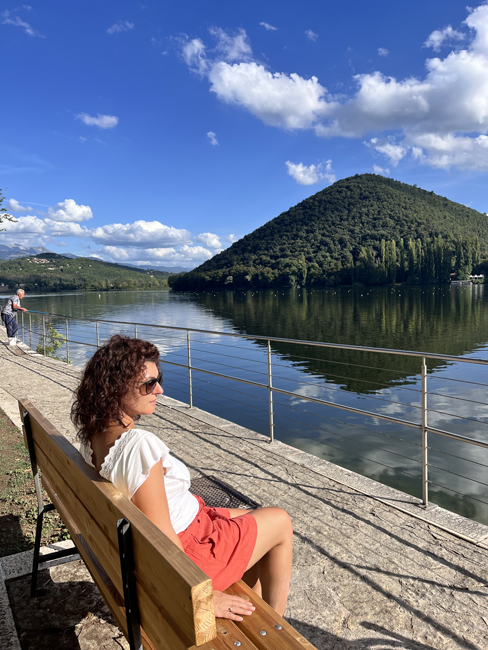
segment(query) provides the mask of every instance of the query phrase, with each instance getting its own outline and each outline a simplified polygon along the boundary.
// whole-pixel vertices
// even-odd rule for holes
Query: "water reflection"
[[[482,284],[470,287],[412,287],[230,292],[179,295],[168,292],[111,292],[31,297],[25,303],[28,308],[79,317],[151,323],[170,326],[397,349],[416,350],[488,359],[488,300]],[[294,395],[274,394],[275,436],[287,443],[416,496],[421,496],[421,461],[420,430],[333,408],[334,403],[420,424],[420,358],[319,348],[282,342],[272,342],[273,385]],[[264,342],[231,338],[218,335],[191,335],[192,364],[217,374],[193,373],[194,405],[268,435],[269,429],[267,388],[238,384],[218,375],[229,375],[265,386],[267,382],[267,350]],[[428,360],[429,423],[437,428],[488,441],[487,369],[480,366]],[[488,524],[488,489],[485,485],[488,451],[436,435],[429,434],[430,488],[432,501]],[[185,364],[187,359],[186,333],[138,326],[137,335],[157,342],[166,361]],[[188,398],[188,370],[165,364],[165,393],[187,402]],[[70,337],[94,344],[94,325],[78,322],[70,326]],[[99,324],[99,342],[116,332],[134,333],[134,326]],[[94,348],[72,346],[69,355],[80,366]],[[306,397],[329,402],[330,407],[310,402]]]

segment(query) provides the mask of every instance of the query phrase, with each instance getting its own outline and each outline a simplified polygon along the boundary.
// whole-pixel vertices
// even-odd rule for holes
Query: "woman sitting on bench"
[[[77,428],[84,459],[125,495],[213,580],[215,616],[238,621],[253,612],[255,606],[239,597],[228,595],[222,592],[241,578],[282,616],[285,610],[291,574],[292,552],[292,524],[286,512],[278,507],[259,508],[255,511],[206,507],[202,499],[189,493],[190,475],[185,465],[171,455],[167,446],[154,433],[134,427],[134,423],[142,415],[148,415],[154,412],[158,395],[164,393],[161,385],[162,375],[158,367],[159,352],[156,346],[146,341],[116,335],[95,353],[86,366],[72,406],[72,419]]]

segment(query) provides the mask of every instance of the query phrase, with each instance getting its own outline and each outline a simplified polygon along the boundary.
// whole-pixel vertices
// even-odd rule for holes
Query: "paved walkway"
[[[415,499],[280,443],[268,444],[263,436],[196,409],[191,410],[175,400],[163,397],[154,415],[140,421],[143,426],[153,431],[166,442],[174,454],[188,465],[193,476],[201,472],[218,476],[263,505],[280,505],[290,513],[295,528],[294,561],[291,590],[286,616],[317,648],[327,650],[399,649],[412,650],[486,650],[488,643],[488,561],[488,528],[438,509],[424,514]],[[44,358],[24,349],[9,348],[0,342],[0,407],[15,415],[15,397],[28,397],[69,440],[74,440],[74,432],[68,416],[71,397],[79,375],[78,368]],[[13,577],[27,571],[29,554],[1,561],[8,585],[16,585]],[[88,635],[75,635],[73,648],[95,648]],[[120,647],[116,632],[108,628],[107,639],[114,639],[114,646],[103,643],[103,648]],[[62,568],[51,569],[51,580],[62,582]],[[77,563],[73,570],[78,581],[88,580]],[[10,587],[11,598],[22,599],[22,589]],[[105,624],[103,614],[90,614],[99,626]],[[89,615],[84,611],[79,613],[78,624]]]

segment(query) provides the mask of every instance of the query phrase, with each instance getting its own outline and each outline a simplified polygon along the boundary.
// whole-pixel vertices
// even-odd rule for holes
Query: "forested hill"
[[[415,283],[448,281],[451,270],[465,276],[483,258],[488,256],[488,216],[431,192],[378,175],[363,174],[341,180],[303,201],[251,233],[189,273],[171,278],[170,283],[176,290],[193,290],[255,286],[280,286],[363,283],[378,284],[399,281]]]
[[[0,261],[0,282],[11,291],[21,286],[28,291],[97,290],[113,290],[160,289],[168,286],[167,281],[169,273],[152,270],[138,269],[121,265],[109,263],[90,258],[78,257],[74,259],[53,253],[45,253],[38,255],[20,258],[13,260]]]

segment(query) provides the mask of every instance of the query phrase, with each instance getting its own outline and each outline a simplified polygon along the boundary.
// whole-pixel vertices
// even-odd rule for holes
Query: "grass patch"
[[[35,489],[28,452],[25,448],[22,434],[0,408],[0,557],[32,549],[34,545],[37,515],[38,509]],[[58,514],[54,511],[44,515],[42,540],[40,545],[46,545],[69,538],[69,534]],[[43,492],[45,503],[49,502],[47,495]]]

